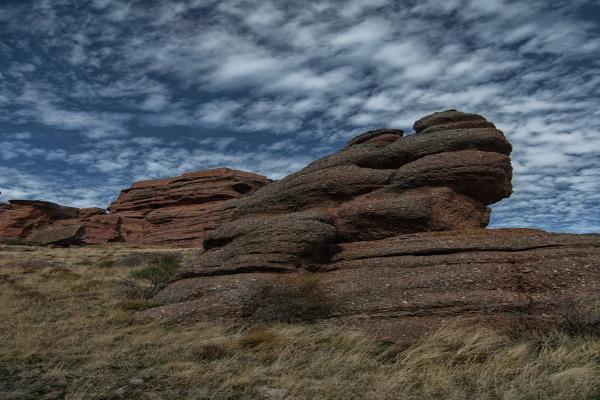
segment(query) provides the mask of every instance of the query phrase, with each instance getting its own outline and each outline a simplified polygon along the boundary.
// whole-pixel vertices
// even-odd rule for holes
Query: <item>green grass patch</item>
[[[141,267],[135,269],[130,272],[130,277],[143,282],[140,286],[138,282],[130,280],[124,280],[123,284],[127,287],[131,298],[138,298],[140,297],[149,298],[153,296],[160,290],[166,286],[174,276],[176,272],[181,266],[181,257],[171,254],[161,255],[149,260],[147,264]]]

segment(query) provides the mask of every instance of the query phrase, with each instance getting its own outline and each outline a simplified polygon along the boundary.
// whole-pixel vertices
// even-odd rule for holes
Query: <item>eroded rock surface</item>
[[[205,232],[213,230],[225,222],[230,221],[233,205],[228,204],[228,200],[239,198],[252,193],[269,182],[266,177],[251,173],[224,168],[187,173],[177,177],[137,182],[130,188],[122,191],[119,197],[109,208],[111,215],[118,215],[124,219],[123,229],[135,230],[137,221],[145,221],[144,227],[146,231],[140,239],[130,239],[126,241],[150,244],[201,245]]]
[[[63,206],[50,202],[35,200],[12,200],[7,204],[0,204],[0,237],[24,239],[37,229],[47,226],[59,220],[72,219],[78,218],[80,210],[76,208]]]
[[[269,180],[263,176],[224,168],[187,173],[177,177],[137,182],[130,188],[123,190],[118,199],[110,206],[110,213],[100,208],[89,208],[79,209],[42,201],[13,200],[6,204],[0,204],[0,237],[19,238],[42,244],[97,244],[115,242],[135,244],[151,244],[185,246],[196,246],[201,244],[207,232],[230,220],[234,208],[227,201],[244,196],[267,184]]]
[[[481,116],[451,110],[427,116],[415,123],[415,135],[404,136],[401,131],[387,130],[372,131],[357,137],[339,152],[315,161],[301,171],[260,189],[250,196],[236,200],[232,220],[206,235],[203,249],[155,299],[163,305],[142,314],[176,320],[235,320],[244,316],[248,308],[248,293],[259,293],[265,285],[300,284],[308,279],[316,284],[334,306],[314,319],[323,324],[342,324],[396,339],[418,336],[445,319],[459,315],[506,318],[534,318],[551,315],[553,307],[571,297],[598,293],[600,278],[600,238],[596,236],[553,234],[530,229],[485,230],[491,212],[487,206],[511,195],[511,146],[501,132]]]

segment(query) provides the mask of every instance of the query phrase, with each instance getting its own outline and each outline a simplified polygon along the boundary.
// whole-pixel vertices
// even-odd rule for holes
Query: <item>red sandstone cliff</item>
[[[176,177],[136,182],[129,188],[122,191],[118,198],[109,208],[110,213],[98,208],[79,209],[42,201],[11,200],[8,204],[0,204],[0,237],[20,238],[43,244],[57,244],[64,245],[81,243],[94,244],[113,242],[185,246],[199,246],[207,232],[230,220],[233,207],[230,201],[251,193],[270,182],[265,176],[224,168],[186,173]]]

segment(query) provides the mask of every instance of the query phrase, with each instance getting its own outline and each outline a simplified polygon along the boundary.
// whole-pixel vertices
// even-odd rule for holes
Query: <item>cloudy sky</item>
[[[348,138],[362,131],[383,127],[411,129],[413,121],[430,112],[451,108],[483,114],[502,130],[513,144],[514,196],[493,206],[493,226],[530,226],[562,231],[600,231],[600,3],[596,0],[404,0],[331,0],[311,1],[237,0],[141,1],[125,0],[1,0],[0,11],[0,201],[16,198],[38,198],[76,206],[107,206],[120,190],[135,180],[175,175],[187,171],[223,166],[261,173],[276,179],[303,167],[310,161],[340,148]]]

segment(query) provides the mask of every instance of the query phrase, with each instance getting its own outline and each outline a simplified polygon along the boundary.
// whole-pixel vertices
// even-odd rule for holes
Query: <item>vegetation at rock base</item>
[[[243,302],[242,313],[247,322],[259,323],[264,322],[310,322],[327,315],[335,309],[335,303],[325,295],[319,286],[317,278],[310,276],[302,278],[298,281],[292,281],[266,282],[257,289],[243,295]]]
[[[124,258],[134,262],[122,263],[126,265],[142,265],[130,271],[130,276],[135,279],[145,281],[146,285],[145,287],[134,281],[127,279],[123,279],[122,283],[128,292],[129,298],[145,298],[149,299],[161,289],[165,287],[174,275],[177,270],[181,265],[181,257],[176,254],[159,254],[152,256],[132,257]]]
[[[33,244],[23,239],[8,237],[0,237],[0,245],[4,245],[21,246],[31,245]]]
[[[147,288],[166,277],[157,265],[175,265],[180,261],[164,262],[188,257],[193,250],[170,249],[134,249],[115,246],[58,249],[3,245],[0,251],[0,399],[393,399],[600,399],[600,337],[597,330],[597,307],[590,304],[570,308],[571,320],[548,333],[547,340],[523,335],[515,339],[491,328],[449,325],[408,347],[384,343],[362,335],[336,329],[327,329],[302,322],[286,323],[269,322],[253,326],[223,326],[207,324],[176,325],[137,320],[134,309],[150,306],[152,302],[144,297],[131,299],[123,288],[122,279],[130,279]]]

